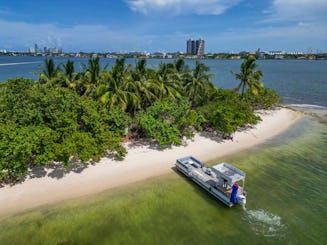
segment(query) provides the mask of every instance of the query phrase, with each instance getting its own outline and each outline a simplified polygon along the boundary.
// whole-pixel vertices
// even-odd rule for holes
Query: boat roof
[[[192,156],[188,156],[181,158],[177,159],[177,163],[178,162],[184,165],[185,164],[189,164],[194,165],[198,167],[202,167],[204,166],[203,163],[194,157]]]
[[[227,163],[223,163],[225,162],[218,164],[213,166],[212,168],[214,172],[223,178],[227,180],[231,183],[234,183],[240,180],[244,180],[246,175],[244,172],[233,166]]]

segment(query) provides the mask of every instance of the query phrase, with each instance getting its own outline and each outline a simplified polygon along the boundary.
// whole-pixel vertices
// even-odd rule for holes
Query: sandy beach
[[[148,145],[132,143],[127,143],[126,145],[128,152],[127,156],[121,161],[115,161],[109,158],[104,158],[98,163],[94,165],[89,165],[83,169],[67,172],[62,172],[51,169],[45,169],[39,177],[27,178],[24,182],[11,186],[7,186],[0,188],[0,215],[7,215],[28,210],[39,206],[54,203],[97,193],[113,188],[154,177],[173,172],[172,168],[176,159],[188,155],[192,155],[205,162],[220,157],[232,154],[259,144],[281,133],[287,129],[304,115],[300,112],[282,108],[277,110],[263,112],[259,113],[262,119],[260,123],[252,128],[240,132],[236,132],[234,136],[234,141],[222,139],[213,135],[210,137],[198,134],[191,140],[186,140],[182,146],[174,146],[168,149],[158,150]]]

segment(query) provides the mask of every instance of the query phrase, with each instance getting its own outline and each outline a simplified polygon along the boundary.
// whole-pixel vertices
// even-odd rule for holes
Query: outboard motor
[[[239,185],[236,183],[234,183],[232,187],[232,190],[230,198],[230,202],[232,202],[234,204],[238,203],[237,202],[237,194]]]
[[[246,197],[244,195],[241,195],[237,196],[237,201],[241,206],[245,206],[246,202]]]

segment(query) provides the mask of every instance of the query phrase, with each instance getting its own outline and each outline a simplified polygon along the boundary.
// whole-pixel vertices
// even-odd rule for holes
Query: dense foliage
[[[164,99],[166,100],[156,102],[145,110],[139,112],[135,118],[137,123],[139,134],[150,139],[157,140],[160,145],[165,147],[172,144],[181,145],[181,136],[185,135],[191,137],[194,129],[201,130],[201,123],[204,122],[204,118],[202,114],[192,109],[191,104],[187,99],[181,99],[175,100],[170,98]]]
[[[48,88],[43,84],[36,83],[31,80],[25,79],[12,79],[7,82],[5,86],[0,89],[0,178],[7,176],[20,176],[26,173],[28,166],[35,164],[39,164],[44,165],[52,161],[58,161],[68,165],[70,157],[73,156],[83,161],[88,161],[89,159],[98,160],[105,153],[107,149],[114,150],[118,157],[124,156],[124,148],[120,145],[121,139],[121,134],[128,123],[129,119],[128,115],[119,108],[113,108],[110,110],[102,106],[90,97],[84,96],[80,96],[73,91],[66,88]]]
[[[226,90],[220,89],[216,95],[216,99],[211,101],[201,108],[200,109],[206,117],[206,123],[207,127],[212,128],[226,134],[230,134],[236,131],[240,126],[244,126],[248,124],[256,124],[260,118],[254,114],[246,100],[241,99],[241,96],[235,91]]]
[[[98,160],[107,153],[112,153],[117,159],[125,156],[126,152],[121,143],[124,136],[128,132],[130,138],[143,138],[158,142],[162,147],[181,144],[183,136],[192,137],[195,131],[214,130],[230,134],[240,127],[249,124],[254,124],[261,119],[254,114],[253,109],[269,108],[280,101],[274,91],[266,89],[259,80],[262,75],[262,71],[255,71],[255,61],[250,57],[242,64],[241,73],[235,75],[241,82],[237,90],[230,91],[216,88],[211,82],[207,67],[198,61],[193,69],[187,67],[182,59],[168,64],[162,63],[157,71],[146,67],[146,60],[139,60],[135,66],[126,65],[124,59],[118,59],[109,72],[106,67],[101,67],[99,58],[89,60],[88,64],[82,66],[83,72],[76,72],[72,61],[56,66],[51,59],[45,61],[38,81],[23,78],[11,79],[0,85],[0,179],[13,180],[25,175],[30,167],[56,162],[68,166],[72,157],[81,161]]]

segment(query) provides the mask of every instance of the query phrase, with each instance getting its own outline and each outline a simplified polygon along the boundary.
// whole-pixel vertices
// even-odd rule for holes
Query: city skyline
[[[254,0],[250,1],[232,0],[228,1],[220,0],[128,0],[106,1],[94,0],[91,5],[88,1],[68,1],[59,0],[55,2],[37,0],[30,2],[24,2],[17,0],[13,0],[6,3],[0,3],[0,27],[3,31],[0,43],[0,49],[26,51],[36,43],[41,47],[62,47],[65,51],[77,52],[81,51],[92,52],[128,52],[133,51],[154,52],[158,51],[167,52],[185,52],[185,41],[193,37],[204,39],[206,43],[206,53],[252,51],[257,49],[268,50],[327,52],[327,18],[325,14],[327,10],[327,0],[317,0],[313,2],[308,0],[296,0],[288,1],[276,0],[264,1]]]

